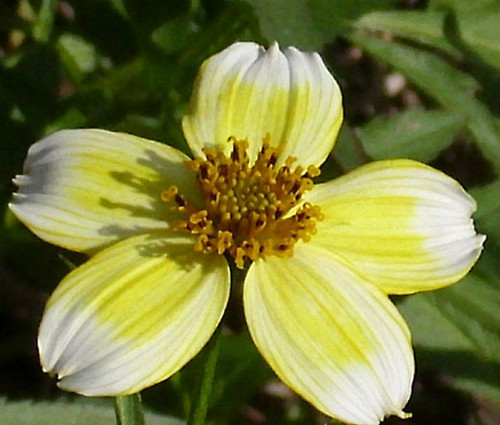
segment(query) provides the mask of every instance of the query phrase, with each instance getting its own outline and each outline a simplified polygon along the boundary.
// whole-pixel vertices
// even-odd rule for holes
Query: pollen
[[[273,255],[286,258],[292,256],[295,243],[299,240],[307,242],[316,231],[316,220],[322,220],[323,216],[319,207],[303,201],[301,196],[313,187],[313,179],[319,175],[319,168],[310,165],[306,170],[300,166],[292,168],[297,159],[289,156],[282,167],[277,167],[277,149],[270,146],[270,138],[268,134],[263,141],[263,146],[252,166],[247,155],[248,142],[231,137],[227,140],[234,145],[230,156],[207,148],[203,149],[206,159],[197,158],[186,162],[186,166],[193,170],[203,193],[205,205],[201,207],[194,205],[173,185],[162,193],[162,201],[172,201],[176,204],[173,208],[185,215],[186,219],[174,223],[174,229],[185,230],[197,236],[193,250],[208,253],[215,253],[232,257],[237,267],[243,268],[247,262]]]

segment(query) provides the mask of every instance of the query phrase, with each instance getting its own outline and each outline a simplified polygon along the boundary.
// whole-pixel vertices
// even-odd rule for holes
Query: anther
[[[203,149],[206,159],[195,159],[185,164],[195,173],[205,198],[205,206],[200,208],[191,205],[174,185],[161,193],[162,201],[175,201],[178,211],[187,215],[186,219],[174,224],[175,229],[187,231],[197,236],[194,249],[199,252],[222,254],[232,257],[237,267],[244,268],[245,262],[272,255],[287,257],[292,256],[294,244],[300,239],[307,242],[315,231],[315,221],[323,218],[319,207],[306,203],[300,206],[302,195],[312,187],[312,179],[320,174],[316,166],[308,166],[305,173],[300,165],[292,168],[297,159],[292,157],[287,158],[284,165],[277,169],[278,149],[270,147],[270,137],[268,133],[263,140],[263,144],[252,167],[247,154],[248,144],[245,140],[238,140],[234,137],[229,137],[228,142],[233,144],[232,151],[229,157],[207,148]],[[284,219],[285,214],[293,208],[297,208],[296,213]]]

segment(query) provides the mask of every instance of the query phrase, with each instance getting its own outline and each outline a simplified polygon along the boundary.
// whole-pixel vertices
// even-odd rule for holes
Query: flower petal
[[[283,146],[281,158],[283,162],[288,156],[295,156],[300,164],[305,166],[312,165],[320,166],[332,150],[343,120],[342,98],[340,88],[325,66],[320,56],[316,53],[304,53],[292,47],[284,51],[290,70],[290,92],[289,107],[286,128],[279,144]]]
[[[337,256],[321,248],[299,243],[291,260],[272,257],[256,261],[249,270],[244,289],[245,311],[250,332],[259,350],[280,378],[294,390],[325,414],[353,424],[378,424],[385,416],[393,414],[402,417],[406,415],[402,410],[409,398],[414,368],[409,332],[405,323],[386,295],[359,276]]]
[[[438,288],[456,282],[468,272],[480,255],[485,237],[476,233],[471,216],[476,208],[475,202],[455,180],[428,166],[411,160],[388,160],[368,164],[331,182],[316,186],[304,196],[307,201],[320,206],[326,219],[317,223],[317,233],[309,243],[321,246],[346,258],[367,278],[388,293],[402,294]]]
[[[65,130],[53,134],[35,144],[30,148],[24,167],[24,175],[17,176],[13,181],[19,188],[10,207],[19,219],[42,239],[75,251],[90,251],[108,245],[112,242],[146,230],[166,228],[174,216],[170,205],[161,201],[161,193],[174,183],[186,194],[191,194],[196,200],[198,187],[193,173],[184,166],[183,161],[190,159],[180,152],[165,145],[125,134],[99,130]]]
[[[66,390],[90,396],[113,396],[134,393],[169,377],[197,354],[211,336],[220,321],[228,299],[230,278],[227,264],[222,256],[212,256],[193,252],[193,239],[165,232],[156,232],[127,239],[100,252],[86,263],[72,272],[62,281],[49,300],[40,326],[39,345],[41,363],[45,371],[57,374],[60,379],[59,386]]]
[[[280,51],[276,42],[266,50],[254,43],[236,43],[210,58],[203,64],[193,93],[190,112],[183,119],[184,134],[195,156],[203,157],[202,148],[207,147],[229,154],[232,148],[227,138],[247,139],[249,143],[249,155],[252,161],[260,149],[264,137],[269,133],[271,145],[281,149],[277,165],[282,165],[288,156],[296,156],[302,165],[320,165],[332,149],[342,121],[342,109],[340,89],[317,53],[302,53],[293,47]]]

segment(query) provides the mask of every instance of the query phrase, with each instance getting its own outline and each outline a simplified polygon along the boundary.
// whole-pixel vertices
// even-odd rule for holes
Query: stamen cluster
[[[282,257],[292,257],[294,244],[300,239],[307,241],[316,230],[315,220],[322,219],[320,208],[307,203],[300,205],[302,194],[313,187],[313,178],[319,175],[318,167],[310,166],[305,170],[300,166],[290,169],[296,159],[290,156],[280,168],[276,167],[277,157],[277,150],[271,147],[267,136],[254,164],[250,165],[247,153],[248,142],[231,138],[227,141],[233,143],[233,150],[229,158],[220,152],[205,148],[204,152],[206,160],[198,158],[187,162],[186,165],[195,172],[205,198],[205,207],[201,209],[190,203],[173,185],[161,194],[164,201],[175,201],[177,210],[188,215],[187,219],[175,223],[175,228],[184,229],[198,236],[194,247],[195,251],[223,254],[231,256],[238,267],[243,268],[246,260],[253,261],[260,257],[275,255]]]

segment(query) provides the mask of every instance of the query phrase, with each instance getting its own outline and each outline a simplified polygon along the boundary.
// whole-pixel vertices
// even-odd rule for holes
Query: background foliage
[[[68,269],[64,257],[78,263],[84,259],[41,242],[19,224],[6,208],[13,189],[10,179],[20,171],[28,146],[43,136],[60,128],[97,127],[129,132],[186,149],[179,122],[187,104],[196,71],[203,60],[236,40],[254,40],[265,45],[274,40],[306,50],[319,50],[342,87],[347,118],[333,155],[323,167],[323,175],[330,179],[372,159],[407,157],[427,162],[457,178],[478,201],[477,229],[489,236],[481,259],[471,274],[455,286],[435,292],[395,299],[410,325],[416,347],[417,377],[409,409],[415,416],[405,424],[494,424],[500,422],[500,323],[499,319],[500,233],[500,92],[500,4],[498,0],[168,0],[5,0],[0,3],[0,317],[0,396],[0,423],[41,423],[108,424],[114,421],[103,412],[102,401],[84,400],[58,391],[53,381],[40,372],[35,346],[37,326],[47,297]],[[234,303],[225,320],[226,329],[209,418],[212,424],[321,424],[327,421],[276,380],[249,340],[238,303]],[[166,416],[152,418],[150,423],[177,423],[167,416],[186,418],[200,359],[196,359],[172,379],[142,393],[147,407]],[[401,423],[396,418],[385,423]]]

